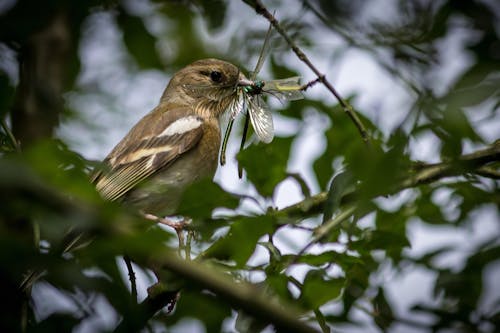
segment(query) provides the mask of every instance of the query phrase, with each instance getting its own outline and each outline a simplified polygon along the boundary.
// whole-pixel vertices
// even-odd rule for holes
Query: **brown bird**
[[[139,208],[147,217],[172,226],[178,231],[182,226],[157,217],[174,214],[184,189],[195,181],[205,177],[213,177],[216,170],[221,139],[220,116],[227,110],[232,109],[235,113],[242,105],[238,93],[238,86],[248,86],[253,84],[231,63],[215,59],[205,59],[194,62],[182,69],[174,75],[164,91],[158,106],[140,120],[116,146],[105,159],[102,166],[93,175],[92,179],[103,198],[110,200],[122,200]],[[67,237],[63,252],[67,252],[86,241],[88,236],[78,231],[71,231]],[[37,279],[45,272],[36,270],[27,273],[20,286],[21,290],[28,290]]]
[[[103,166],[94,174],[93,179],[97,189],[104,198],[110,200],[123,200],[134,205],[144,212],[162,216],[174,214],[184,189],[196,180],[206,177],[213,177],[217,167],[217,159],[221,141],[220,116],[228,109],[241,107],[237,92],[237,87],[251,84],[235,65],[218,59],[205,59],[194,62],[182,69],[172,77],[161,98],[158,106],[140,120],[116,146],[103,162]]]

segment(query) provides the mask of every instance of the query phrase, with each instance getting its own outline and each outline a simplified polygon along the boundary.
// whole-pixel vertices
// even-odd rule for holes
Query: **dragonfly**
[[[246,111],[245,120],[240,148],[240,151],[244,149],[249,123],[250,122],[258,139],[265,143],[270,143],[274,136],[274,127],[272,114],[262,97],[267,94],[278,98],[281,102],[303,99],[303,88],[300,84],[300,76],[267,81],[263,80],[256,80],[256,76],[262,67],[269,44],[269,39],[272,28],[270,25],[255,68],[250,74],[250,78],[245,86],[237,87],[237,94],[238,102],[234,108],[230,111],[230,117],[225,134],[221,150],[220,161],[221,166],[225,164],[225,153],[230,133],[237,115],[242,112]],[[242,171],[241,166],[238,166],[239,177],[242,178]]]

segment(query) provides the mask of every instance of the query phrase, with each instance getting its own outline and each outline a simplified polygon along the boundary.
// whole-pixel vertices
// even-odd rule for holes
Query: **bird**
[[[203,178],[212,177],[216,171],[221,140],[220,118],[228,111],[238,113],[243,103],[237,88],[254,85],[253,81],[247,79],[237,66],[222,60],[210,58],[196,61],[188,65],[174,74],[164,91],[157,106],[136,123],[111,151],[99,166],[95,169],[90,178],[99,193],[104,199],[133,205],[148,219],[173,227],[177,233],[181,244],[181,233],[184,223],[176,223],[164,217],[175,214],[184,190],[190,185]],[[64,240],[63,253],[68,252],[88,242],[88,235],[78,230],[70,230]],[[20,286],[21,290],[28,290],[46,271],[35,270],[27,273]]]
[[[241,102],[237,93],[238,87],[252,85],[237,66],[222,60],[210,58],[195,61],[174,74],[163,93],[157,106],[140,120],[111,151],[102,164],[93,174],[92,179],[97,190],[103,198],[112,201],[121,201],[132,205],[149,216],[168,216],[174,214],[180,202],[182,194],[188,186],[200,179],[214,176],[216,170],[221,140],[221,131],[220,124],[222,115],[228,110],[240,107]]]

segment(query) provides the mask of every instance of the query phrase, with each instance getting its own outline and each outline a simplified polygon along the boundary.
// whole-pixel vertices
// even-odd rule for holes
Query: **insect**
[[[221,150],[220,161],[221,166],[225,164],[225,153],[229,136],[236,116],[241,112],[246,111],[246,115],[240,147],[240,151],[244,148],[249,122],[251,123],[256,135],[260,141],[267,143],[271,142],[274,136],[274,128],[272,114],[262,97],[266,94],[274,96],[283,102],[303,99],[302,88],[300,84],[300,77],[294,77],[269,81],[255,80],[257,74],[260,70],[263,64],[268,45],[271,30],[271,26],[266,35],[265,41],[255,68],[250,76],[249,85],[237,88],[238,101],[234,106],[230,112],[230,117],[224,138]],[[242,177],[242,170],[239,166],[239,176]]]
[[[281,102],[296,100],[303,98],[299,82],[301,77],[293,77],[291,78],[268,81],[257,80],[251,86],[242,87],[244,103],[253,128],[259,140],[265,143],[271,142],[274,136],[274,128],[272,114],[267,105],[262,98],[264,94],[268,94],[278,98]]]

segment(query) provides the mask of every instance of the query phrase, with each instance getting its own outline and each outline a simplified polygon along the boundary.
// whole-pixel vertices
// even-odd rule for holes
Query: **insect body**
[[[286,79],[267,81],[255,81],[253,85],[242,87],[244,103],[248,112],[252,126],[259,140],[265,143],[271,142],[274,136],[274,129],[272,116],[271,112],[261,97],[265,94],[271,95],[282,101],[287,101],[301,99],[303,98],[299,81],[300,77],[295,77]]]

